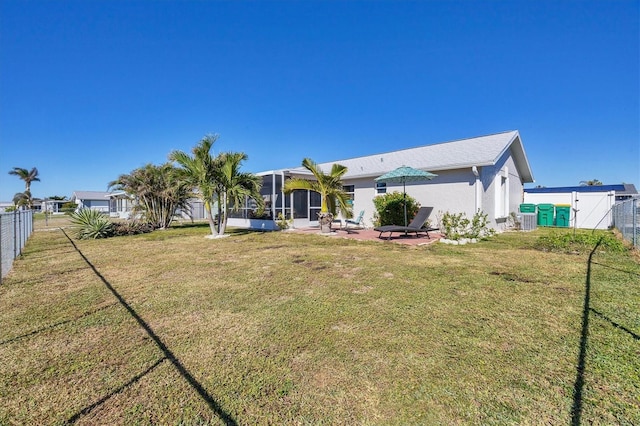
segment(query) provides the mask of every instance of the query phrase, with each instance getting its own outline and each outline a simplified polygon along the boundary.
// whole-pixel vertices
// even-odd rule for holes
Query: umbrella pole
[[[404,225],[406,229],[407,226],[407,217],[406,198],[406,189],[405,182],[403,179],[403,195],[404,215]],[[407,230],[405,229],[405,237],[407,234]]]

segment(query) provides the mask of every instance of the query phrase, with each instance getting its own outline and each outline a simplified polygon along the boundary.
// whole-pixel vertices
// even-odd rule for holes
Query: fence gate
[[[620,231],[624,238],[632,243],[636,247],[640,247],[640,200],[638,197],[618,203],[613,206],[613,222],[615,227]]]

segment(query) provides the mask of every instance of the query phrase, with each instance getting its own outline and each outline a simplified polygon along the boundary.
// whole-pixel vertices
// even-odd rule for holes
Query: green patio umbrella
[[[417,182],[432,179],[438,175],[425,171],[424,171],[407,166],[402,166],[374,179],[376,182],[385,183],[403,183],[404,224],[406,228],[408,221],[407,221],[406,198],[406,182]]]

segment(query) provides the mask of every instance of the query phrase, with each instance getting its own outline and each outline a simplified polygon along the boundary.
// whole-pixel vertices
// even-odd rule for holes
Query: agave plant
[[[71,221],[76,227],[76,235],[78,239],[93,239],[106,238],[113,235],[113,223],[103,214],[98,210],[83,208],[71,214]]]

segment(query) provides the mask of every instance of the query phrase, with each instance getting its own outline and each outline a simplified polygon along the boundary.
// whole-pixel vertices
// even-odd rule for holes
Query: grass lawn
[[[236,233],[227,239],[207,240],[208,226],[183,226],[150,234],[89,241],[69,240],[61,230],[36,231],[0,288],[0,424],[554,424],[640,424],[640,264],[630,255],[599,250],[568,254],[538,251],[532,248],[545,229],[530,233],[506,233],[475,245],[413,247],[381,242],[365,242],[291,233]]]

